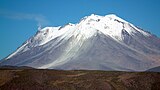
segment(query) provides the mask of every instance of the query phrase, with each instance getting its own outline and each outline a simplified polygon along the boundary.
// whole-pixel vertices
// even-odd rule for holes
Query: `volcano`
[[[69,23],[69,24],[63,26],[53,27],[46,27],[42,29],[38,30],[36,34],[25,42],[14,52],[7,57],[1,60],[0,66],[6,65],[17,66],[27,66],[40,69],[50,69],[73,70],[98,70],[121,71],[144,71],[154,67],[160,66],[160,38],[128,22],[113,14],[110,14],[105,16],[101,16],[92,14],[81,19],[79,23],[73,24]]]

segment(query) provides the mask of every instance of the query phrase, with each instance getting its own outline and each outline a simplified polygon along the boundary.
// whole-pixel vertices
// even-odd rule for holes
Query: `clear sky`
[[[120,17],[134,24],[135,25],[140,27],[147,31],[148,31],[160,37],[160,0],[0,0],[0,59],[1,59],[5,57],[17,49],[24,42],[29,38],[35,34],[39,25],[42,25],[42,27],[49,26],[56,26],[63,25],[70,22],[73,23],[77,23],[82,18],[87,15],[87,16],[93,13],[93,14],[104,15],[111,14],[115,14]]]

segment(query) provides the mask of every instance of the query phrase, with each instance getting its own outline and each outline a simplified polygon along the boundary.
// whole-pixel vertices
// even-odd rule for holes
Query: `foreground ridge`
[[[58,70],[49,70],[25,69],[10,69],[12,70],[4,69],[0,69],[0,81],[1,79],[0,85],[0,89],[3,90],[11,90],[15,89],[22,90],[68,90],[112,90],[116,89],[127,90],[153,90],[159,90],[160,88],[160,73],[142,72],[115,72],[117,71],[112,72],[108,71],[84,70],[68,71]]]

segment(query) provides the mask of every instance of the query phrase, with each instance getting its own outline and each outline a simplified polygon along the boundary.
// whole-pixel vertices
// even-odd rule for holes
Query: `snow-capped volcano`
[[[134,71],[143,71],[153,67],[160,66],[160,39],[157,37],[147,32],[146,32],[130,23],[112,14],[104,16],[101,16],[92,14],[92,15],[82,18],[80,22],[76,24],[72,24],[70,23],[64,26],[54,27],[46,27],[38,31],[33,37],[28,40],[19,48],[13,53],[3,60],[1,61],[1,65],[29,66],[36,68],[40,68],[45,69],[47,68],[52,69],[62,69],[66,70],[75,69],[79,69],[102,70],[111,70]]]

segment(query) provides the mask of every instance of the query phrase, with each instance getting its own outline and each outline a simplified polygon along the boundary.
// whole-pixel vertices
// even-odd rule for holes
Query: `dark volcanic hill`
[[[91,16],[84,17],[79,23],[75,24],[68,24],[64,26],[54,27],[46,27],[38,31],[33,37],[28,40],[20,47],[13,53],[1,61],[0,65],[23,66],[27,66],[36,68],[41,69],[51,69],[74,70],[79,70],[83,69],[88,70],[98,70],[133,71],[144,71],[154,67],[160,66],[160,39],[154,35],[145,31],[122,19],[115,15],[111,15],[101,16],[92,14]]]
[[[96,70],[90,71],[79,70],[75,71],[69,71],[51,70],[47,70],[27,69],[9,69],[11,70],[5,69],[0,69],[0,90],[160,90],[160,73],[139,72],[119,72],[113,71],[115,72],[103,71],[94,71]]]
[[[148,70],[146,71],[156,72],[160,72],[160,66],[156,67],[155,67]]]

